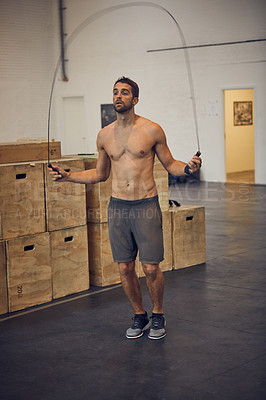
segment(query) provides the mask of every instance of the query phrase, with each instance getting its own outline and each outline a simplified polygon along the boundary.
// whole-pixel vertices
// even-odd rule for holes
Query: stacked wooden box
[[[5,164],[0,164],[0,314],[11,312],[47,302],[53,299],[89,288],[88,253],[85,196],[85,190],[82,186],[63,183],[56,183],[48,176],[46,163],[41,161],[33,161],[29,163],[25,162]],[[84,166],[82,161],[73,159],[60,162],[63,167],[75,170],[83,170]]]
[[[54,182],[45,165],[46,199],[47,232],[50,232],[52,277],[53,297],[55,299],[66,295],[83,291],[89,289],[88,239],[87,238],[86,204],[85,185],[80,185],[67,182]],[[84,170],[84,161],[78,158],[54,160],[53,165],[58,165],[67,171],[80,171]]]
[[[88,289],[91,284],[98,286],[106,286],[121,282],[117,264],[113,261],[108,232],[107,209],[111,194],[111,176],[107,181],[92,185],[83,185],[53,181],[47,170],[47,163],[42,161],[7,164],[0,164],[0,314],[19,310]],[[205,225],[204,207],[184,206],[169,209],[168,194],[168,174],[156,158],[154,166],[154,174],[161,206],[164,238],[164,260],[161,264],[162,271],[187,267],[206,262]],[[52,163],[68,170],[75,171],[96,168],[97,155],[55,159]],[[141,264],[137,259],[136,268],[138,276],[144,276]]]
[[[41,304],[52,300],[52,285],[51,274],[50,251],[49,233],[45,232],[34,235],[24,236],[6,240],[7,264],[7,272],[9,311],[15,311],[39,304]]]
[[[0,238],[4,239],[45,232],[45,205],[43,168],[43,164],[35,164],[21,163],[19,164],[4,164],[0,165],[0,216],[1,220],[0,231]]]
[[[205,208],[201,206],[184,206],[178,207],[171,207],[170,210],[172,228],[171,226],[172,243],[173,265],[173,269],[178,269],[192,266],[204,263],[206,262],[206,250],[205,227]]]
[[[47,159],[48,151],[48,144],[46,140],[31,139],[25,142],[21,142],[3,143],[0,144],[0,164],[9,163],[13,163],[44,160]],[[53,140],[49,142],[49,160],[61,158],[61,142]]]
[[[49,257],[50,253],[49,244],[49,235],[44,233],[46,229],[43,166],[42,164],[35,164],[22,163],[18,164],[4,164],[0,165],[0,200],[1,238],[2,242],[1,251],[2,254],[0,258],[4,261],[4,265],[7,289],[5,293],[8,297],[5,308],[5,312],[16,310],[51,300],[51,270]]]

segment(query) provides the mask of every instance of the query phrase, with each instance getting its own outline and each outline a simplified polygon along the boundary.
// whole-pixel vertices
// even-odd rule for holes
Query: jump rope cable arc
[[[134,2],[109,7],[99,11],[86,18],[83,22],[80,23],[77,27],[71,34],[65,44],[64,49],[65,51],[67,49],[79,33],[92,22],[105,15],[120,9],[132,7],[136,7],[143,6],[156,8],[168,14],[169,16],[174,22],[178,30],[184,51],[184,54],[190,90],[190,96],[192,103],[193,114],[198,151],[197,154],[200,154],[200,145],[198,127],[197,111],[196,106],[194,86],[192,73],[188,50],[184,35],[182,30],[179,24],[175,18],[167,9],[160,5],[155,3],[142,1],[140,2]],[[48,122],[47,120],[48,128],[48,166],[51,167],[50,160],[50,134],[51,116],[52,102],[56,78],[60,65],[62,58],[61,54],[57,62],[53,77],[50,94],[49,100],[48,115]]]

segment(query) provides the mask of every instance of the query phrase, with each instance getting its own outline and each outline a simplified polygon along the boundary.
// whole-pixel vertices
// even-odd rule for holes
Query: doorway
[[[227,182],[255,184],[255,145],[254,122],[254,89],[239,89],[235,90],[224,90],[225,140],[226,175],[226,180]]]
[[[64,140],[62,144],[63,150],[63,155],[70,155],[82,153],[87,153],[87,146],[88,148],[86,129],[85,112],[84,97],[64,97],[63,100],[64,131]]]

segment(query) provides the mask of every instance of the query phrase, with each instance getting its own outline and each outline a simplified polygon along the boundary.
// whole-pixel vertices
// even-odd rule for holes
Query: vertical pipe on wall
[[[60,27],[60,32],[61,52],[61,61],[62,69],[63,81],[68,81],[68,77],[66,75],[66,71],[65,64],[66,66],[65,51],[65,38],[66,34],[64,32],[64,11],[66,8],[65,6],[64,8],[63,0],[59,0],[59,7]]]

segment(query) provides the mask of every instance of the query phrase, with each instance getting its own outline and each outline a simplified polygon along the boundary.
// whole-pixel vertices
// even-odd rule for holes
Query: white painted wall
[[[0,142],[10,142],[25,138],[41,138],[47,136],[47,125],[48,99],[55,59],[54,44],[57,40],[55,34],[57,21],[54,21],[55,15],[53,8],[54,0],[0,0],[0,110],[1,114],[0,123]]]
[[[136,112],[159,123],[165,130],[172,153],[176,158],[187,161],[197,149],[191,102],[183,51],[146,53],[150,49],[181,46],[181,42],[175,25],[166,13],[161,10],[146,6],[135,6],[114,11],[96,19],[79,34],[69,47],[67,53],[69,83],[61,82],[59,73],[57,78],[53,103],[53,124],[52,135],[63,142],[64,134],[64,116],[63,97],[84,97],[86,127],[87,127],[87,147],[90,152],[96,151],[95,143],[97,134],[101,127],[100,104],[111,103],[113,82],[121,75],[126,75],[137,81],[140,86],[140,101],[136,108]],[[264,154],[266,150],[266,62],[266,42],[228,46],[193,49],[189,51],[193,74],[198,115],[201,148],[204,161],[201,178],[207,181],[225,181],[224,115],[223,94],[224,89],[254,88],[255,122],[255,131],[256,183],[266,184],[266,175],[264,171]],[[178,21],[183,31],[188,45],[192,45],[262,38],[266,38],[266,2],[262,0],[180,0],[161,0],[157,2],[171,12]],[[68,37],[85,18],[108,7],[120,4],[140,3],[136,1],[118,0],[65,0],[67,8],[65,22]],[[29,112],[19,114],[23,128],[19,129],[15,111],[6,107],[1,130],[1,139],[9,140],[12,133],[12,139],[31,136],[34,130],[30,128]],[[46,64],[47,72],[43,77],[46,87],[40,90],[42,102],[39,98],[38,107],[44,112],[39,112],[38,135],[44,136],[46,127],[45,116],[45,101],[50,83],[48,76],[51,70],[53,49],[58,45],[57,37],[58,27],[54,24],[53,44],[47,36]],[[33,81],[28,74],[23,82],[13,76],[14,84],[9,77],[4,84],[1,73],[0,78],[0,90],[6,85],[14,91],[8,96],[14,98],[15,90],[23,83],[26,87],[29,83],[36,89]],[[51,19],[51,2],[56,10],[55,1],[25,0],[21,4],[29,4],[36,9],[41,4],[47,10],[42,12],[42,18],[48,23]],[[217,102],[217,116],[208,116],[208,101]],[[28,29],[35,38],[38,22]],[[6,101],[1,93],[0,110]],[[34,60],[34,55],[30,52],[28,62]],[[12,0],[3,3],[18,3]],[[57,11],[53,21],[57,22]],[[18,18],[28,19],[20,14]],[[38,50],[38,57],[43,57]],[[22,68],[27,71],[27,65]]]

